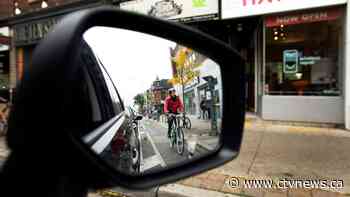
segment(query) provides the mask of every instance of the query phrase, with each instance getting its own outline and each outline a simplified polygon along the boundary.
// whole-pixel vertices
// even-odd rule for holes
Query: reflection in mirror
[[[109,165],[121,173],[132,174],[149,173],[178,165],[198,158],[216,150],[219,145],[220,132],[222,113],[222,95],[221,78],[219,66],[212,60],[192,49],[162,38],[133,31],[106,27],[93,27],[84,33],[80,55],[79,62],[83,67],[90,103],[90,110],[92,123],[87,132],[80,136],[84,142]]]

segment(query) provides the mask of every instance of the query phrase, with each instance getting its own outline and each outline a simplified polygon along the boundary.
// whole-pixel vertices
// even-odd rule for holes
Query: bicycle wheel
[[[131,157],[133,170],[135,173],[139,173],[140,172],[141,158],[141,145],[139,139],[137,135],[137,132],[134,128],[130,137],[130,142],[129,140],[130,145]]]
[[[188,129],[191,129],[191,122],[189,118],[187,117],[185,117],[184,122],[184,127]]]
[[[175,144],[176,140],[176,131],[174,126],[172,126],[170,136],[170,140],[169,138],[170,143],[170,147],[173,148]]]
[[[180,126],[177,130],[177,134],[176,139],[177,150],[178,154],[182,155],[184,151],[184,135],[183,131],[181,127]]]

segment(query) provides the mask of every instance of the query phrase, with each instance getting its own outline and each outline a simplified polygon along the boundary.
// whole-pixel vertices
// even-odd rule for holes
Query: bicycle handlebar
[[[182,115],[182,113],[167,113],[166,112],[167,116],[177,117],[181,117]]]

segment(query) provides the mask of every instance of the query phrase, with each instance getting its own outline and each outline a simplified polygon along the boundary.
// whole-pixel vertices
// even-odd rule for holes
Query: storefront
[[[91,0],[87,2],[78,1],[62,5],[55,7],[50,7],[31,12],[18,15],[8,18],[6,22],[11,30],[13,38],[10,55],[10,56],[14,58],[10,58],[10,65],[14,65],[13,66],[11,73],[13,72],[13,78],[10,86],[14,88],[16,87],[16,82],[21,80],[23,76],[24,69],[31,67],[32,57],[34,50],[36,46],[46,35],[59,20],[65,15],[78,10],[88,8],[95,7],[104,3],[97,0]]]
[[[185,91],[184,100],[185,98],[184,103],[186,114],[195,115],[196,115],[197,108],[195,100],[195,94],[194,90],[190,90],[192,91],[186,92]]]
[[[0,30],[0,98],[0,103],[4,102],[9,100],[9,78],[10,50],[10,43],[9,28],[7,27],[1,27]]]
[[[16,50],[16,54],[17,76],[17,80],[21,80],[23,74],[23,70],[27,67],[31,67],[32,57],[35,47],[38,43],[51,29],[58,21],[60,17],[50,17],[48,18],[31,21],[24,23],[15,24],[13,27],[14,31],[14,42]]]
[[[256,113],[264,119],[271,120],[312,122],[344,124],[345,110],[345,87],[345,32],[346,0],[307,0],[297,4],[292,0],[262,0],[258,1],[250,0],[222,0],[222,8],[221,15],[223,20],[240,20],[247,17],[260,17],[261,23],[256,27],[254,35],[254,51],[255,95]],[[251,97],[247,90],[247,97]]]
[[[265,35],[264,70],[262,106],[262,117],[265,119],[336,123],[344,123],[343,75],[344,71],[344,48],[343,44],[344,38],[344,18],[345,12],[343,7],[326,8],[274,15],[266,16],[264,29]]]

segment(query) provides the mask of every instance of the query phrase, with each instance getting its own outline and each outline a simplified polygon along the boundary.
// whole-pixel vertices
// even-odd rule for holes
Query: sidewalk
[[[192,125],[191,129],[185,129],[185,133],[189,135],[197,135],[198,137],[198,146],[207,150],[214,150],[217,146],[219,142],[219,136],[212,136],[210,135],[211,131],[211,121],[209,120],[198,119],[198,117],[188,115],[191,121]],[[219,120],[217,125],[221,125]]]
[[[350,150],[350,132],[345,130],[325,127],[321,128],[300,126],[280,125],[252,118],[245,121],[245,131],[240,154],[238,158],[225,165],[202,174],[177,182],[177,184],[214,191],[239,195],[258,196],[306,196],[310,197],[321,196],[343,196],[350,195],[350,155],[348,151]],[[344,181],[344,188],[335,190],[335,189],[322,190],[318,189],[311,190],[293,189],[287,191],[277,190],[247,189],[239,187],[233,189],[226,182],[233,177],[237,177],[240,181],[256,179],[270,179],[277,181],[284,178],[293,179],[341,180]]]
[[[320,196],[344,196],[350,193],[350,155],[348,152],[350,149],[350,132],[348,131],[336,128],[331,128],[326,125],[319,127],[302,126],[296,123],[279,124],[271,121],[264,121],[252,116],[247,116],[245,123],[245,129],[241,151],[238,158],[218,168],[212,170],[206,173],[183,180],[176,183],[178,185],[237,195],[260,196],[307,196],[311,197]],[[276,190],[270,190],[237,188],[233,189],[227,184],[227,180],[233,177],[237,177],[240,181],[256,179],[270,179],[276,181],[286,178],[296,180],[303,180],[307,179],[318,180],[342,180],[344,184],[344,188],[323,190],[319,189],[310,190],[296,189],[292,189],[288,191]]]

